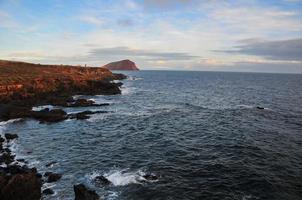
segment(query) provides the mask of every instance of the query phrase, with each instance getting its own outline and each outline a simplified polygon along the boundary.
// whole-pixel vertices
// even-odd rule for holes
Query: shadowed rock
[[[112,183],[105,177],[103,176],[98,176],[94,178],[94,181],[99,185],[103,185],[101,186],[105,185],[108,185]]]
[[[87,189],[83,184],[77,184],[79,185],[74,185],[75,199],[76,200],[100,200],[100,199],[98,195],[95,191]]]
[[[5,133],[5,135],[4,135],[7,140],[12,140],[18,138],[18,135],[16,134],[9,133]]]
[[[54,192],[51,188],[48,188],[43,190],[43,194],[47,195],[51,195],[55,193]]]
[[[30,169],[26,167],[14,166],[10,166],[6,168],[0,168],[0,194],[1,200],[40,200],[41,198],[41,188],[42,184],[41,179],[37,174],[36,170],[34,169]]]
[[[49,183],[59,181],[57,180],[61,179],[62,175],[57,173],[49,172],[47,172],[43,175],[47,177],[48,177],[47,182]]]
[[[158,180],[158,177],[155,175],[149,174],[147,174],[143,176],[144,179],[145,177],[145,179],[150,181],[154,181]]]

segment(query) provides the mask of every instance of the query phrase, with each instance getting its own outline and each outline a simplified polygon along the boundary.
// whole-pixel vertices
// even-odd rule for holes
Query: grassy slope
[[[46,65],[34,64],[22,62],[10,61],[0,60],[0,85],[21,84],[26,84],[34,80],[39,79],[47,80],[56,79],[61,80],[59,79],[86,80],[101,80],[107,78],[109,78],[113,76],[109,70],[101,68],[87,67],[83,67],[63,65]]]

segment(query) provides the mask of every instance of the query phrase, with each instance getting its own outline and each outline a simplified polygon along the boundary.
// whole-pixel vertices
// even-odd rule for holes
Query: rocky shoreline
[[[68,114],[63,109],[67,107],[97,107],[110,106],[106,103],[98,104],[91,100],[73,98],[74,95],[113,95],[121,93],[120,86],[122,85],[121,81],[117,83],[113,80],[121,80],[127,77],[122,74],[113,74],[109,70],[100,68],[69,66],[42,65],[19,62],[5,61],[0,61],[0,121],[5,121],[13,119],[28,118],[34,119],[44,123],[53,123],[62,121],[68,119],[74,119],[79,120],[88,119],[92,114],[108,112],[102,110],[94,111],[88,110],[76,113]],[[44,197],[42,196],[55,194],[51,188],[47,188],[42,191],[42,184],[49,182],[55,182],[60,180],[62,174],[47,172],[43,175],[38,172],[36,168],[31,168],[26,165],[26,161],[23,159],[16,160],[10,148],[11,141],[17,139],[18,135],[9,133],[5,133],[3,138],[0,134],[0,200],[38,200]],[[75,200],[95,200],[100,199],[96,192],[88,189],[82,184],[74,185]],[[33,106],[41,106],[44,105],[50,105],[58,107],[54,109],[47,108],[40,110],[33,110]]]
[[[42,189],[43,183],[50,183],[58,181],[62,178],[62,174],[51,172],[45,172],[43,175],[38,172],[36,168],[31,168],[26,165],[26,161],[23,159],[15,159],[15,155],[11,152],[10,148],[10,144],[12,140],[16,140],[19,136],[16,134],[5,133],[4,139],[0,134],[0,196],[1,200],[40,200],[43,196],[55,194],[51,188]],[[86,186],[82,184],[77,184],[79,185],[74,185],[75,199],[78,200],[99,200],[100,198],[95,191],[90,190],[86,188]],[[52,163],[49,165],[50,167]]]

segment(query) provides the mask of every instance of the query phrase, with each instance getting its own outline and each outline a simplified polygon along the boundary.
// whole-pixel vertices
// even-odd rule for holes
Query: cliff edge
[[[34,104],[39,103],[46,100],[50,97],[61,95],[67,96],[85,94],[89,95],[102,94],[107,95],[120,94],[121,92],[119,88],[120,84],[111,82],[114,80],[124,79],[126,77],[121,74],[114,74],[107,69],[96,67],[85,67],[66,65],[45,65],[14,61],[0,60],[0,103],[13,103],[11,102]]]

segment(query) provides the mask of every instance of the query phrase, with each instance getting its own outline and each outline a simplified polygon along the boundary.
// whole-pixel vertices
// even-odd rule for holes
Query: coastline
[[[40,121],[40,123],[53,123],[69,119],[74,119],[78,120],[87,119],[93,114],[100,113],[106,113],[106,111],[100,110],[95,111],[87,110],[76,113],[67,114],[63,108],[74,107],[97,107],[110,106],[109,103],[96,104],[93,100],[78,98],[74,98],[75,95],[112,95],[121,94],[120,88],[123,84],[114,80],[121,80],[127,77],[122,74],[115,74],[107,69],[90,67],[69,66],[57,65],[44,65],[10,61],[4,61],[0,60],[0,79],[0,122],[9,123],[9,120],[16,120],[30,118]],[[53,190],[44,184],[58,181],[65,175],[52,172],[47,172],[43,175],[39,173],[35,167],[32,168],[27,165],[28,161],[24,159],[16,159],[16,156],[12,150],[12,142],[18,139],[18,135],[14,133],[8,133],[1,131],[0,136],[0,195],[5,200],[29,199],[34,200],[43,198],[42,196],[55,194]],[[86,188],[84,184],[74,185],[75,198],[80,200],[87,199],[96,200],[100,197],[93,191]],[[33,107],[45,105],[50,105],[60,107],[60,108],[51,109],[47,108],[39,110],[33,110]],[[30,194],[25,197],[22,194]],[[55,163],[49,163],[50,166]]]

